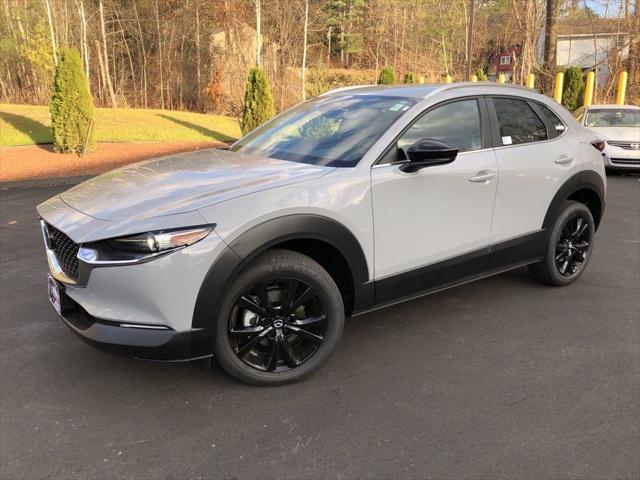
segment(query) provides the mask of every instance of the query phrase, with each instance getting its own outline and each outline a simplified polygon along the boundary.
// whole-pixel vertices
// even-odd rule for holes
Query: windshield
[[[589,127],[640,127],[640,110],[622,109],[599,109],[588,112],[585,119],[585,125]]]
[[[350,95],[321,97],[294,107],[241,139],[231,149],[279,159],[320,165],[340,167],[354,167],[387,129],[416,102],[410,98],[376,95]]]

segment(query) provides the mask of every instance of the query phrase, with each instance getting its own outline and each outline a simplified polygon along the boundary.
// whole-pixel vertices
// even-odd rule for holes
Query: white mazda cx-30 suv
[[[255,384],[276,384],[300,379],[320,367],[332,353],[342,333],[345,318],[528,264],[535,277],[550,285],[567,285],[583,274],[592,252],[595,233],[605,208],[605,176],[598,138],[577,123],[563,107],[527,88],[492,84],[464,84],[348,88],[333,91],[290,109],[236,142],[228,151],[212,149],[149,160],[100,175],[46,201],[38,207],[50,270],[49,296],[66,325],[87,342],[110,351],[142,359],[185,360],[214,355],[223,368],[238,379]]]

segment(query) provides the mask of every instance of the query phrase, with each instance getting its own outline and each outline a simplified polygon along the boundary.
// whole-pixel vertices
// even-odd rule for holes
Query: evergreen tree
[[[580,101],[581,93],[583,93],[585,87],[582,70],[578,67],[571,67],[565,71],[562,98],[562,103],[568,110],[573,111],[577,109],[580,105]]]
[[[479,82],[486,81],[488,81],[488,77],[487,76],[482,68],[478,68],[480,69],[476,70],[475,74]]]
[[[95,143],[93,123],[93,101],[88,86],[87,79],[83,70],[80,54],[74,47],[61,50],[53,81],[50,109],[55,152],[72,152],[80,154],[91,150]]]
[[[404,77],[404,84],[415,84],[416,82],[415,76],[413,72],[408,72],[410,73],[406,73]]]
[[[249,72],[245,94],[243,114],[241,122],[242,133],[246,134],[253,130],[272,117],[275,113],[272,97],[266,76],[263,70],[256,68],[252,68]]]
[[[386,67],[381,71],[379,75],[378,81],[377,83],[381,85],[391,85],[395,84],[395,75],[393,69],[389,67]]]

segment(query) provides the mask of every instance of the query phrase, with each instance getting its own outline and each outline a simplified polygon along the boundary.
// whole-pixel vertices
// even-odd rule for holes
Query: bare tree
[[[305,80],[306,74],[307,50],[308,36],[309,10],[309,0],[305,0],[304,11],[304,23],[303,46],[302,64],[301,73],[301,90],[302,95],[301,96],[303,101],[306,100],[306,84]]]
[[[558,0],[546,0],[545,38],[544,47],[544,73],[545,77],[543,87],[548,93],[553,83],[553,76],[555,72],[557,63],[557,26]]]
[[[44,0],[45,7],[50,31],[52,50],[55,65],[57,65],[57,51],[58,49],[56,37],[54,25],[52,6],[50,0]]]
[[[262,37],[261,39],[261,25],[262,21],[261,16],[261,0],[255,0],[256,27],[256,60],[255,62],[257,67],[260,67],[261,63]]]
[[[110,73],[109,62],[109,57],[108,53],[106,36],[105,25],[103,1],[99,0],[100,25],[102,40],[102,53],[104,58],[103,63],[105,80],[111,102],[113,108],[117,108],[117,102]]]

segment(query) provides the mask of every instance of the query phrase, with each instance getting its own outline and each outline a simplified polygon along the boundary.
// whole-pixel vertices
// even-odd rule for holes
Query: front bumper
[[[631,150],[618,147],[607,144],[603,153],[603,158],[606,169],[623,169],[640,170],[640,150]]]
[[[208,357],[212,356],[213,342],[210,333],[205,329],[194,329],[182,332],[178,332],[169,327],[164,326],[135,324],[99,319],[90,315],[85,309],[66,294],[64,285],[59,284],[61,301],[61,318],[68,328],[89,345],[109,353],[130,358],[157,361],[185,361]]]
[[[145,262],[119,265],[94,263],[78,256],[78,275],[64,274],[63,267],[69,272],[68,249],[62,249],[63,262],[52,249],[43,230],[50,275],[61,288],[64,305],[61,315],[66,325],[85,341],[101,349],[130,357],[154,360],[186,360],[211,355],[214,343],[206,330],[193,327],[194,316],[201,287],[211,267],[219,256],[228,248],[214,230],[199,242]],[[43,220],[63,233],[79,246],[108,237],[97,237],[94,230],[104,230],[106,235],[120,231],[121,225],[96,220],[72,209],[55,198],[37,209]],[[171,225],[189,222],[202,222],[201,214],[186,214],[184,218],[146,220],[148,229],[164,228],[165,222]]]

